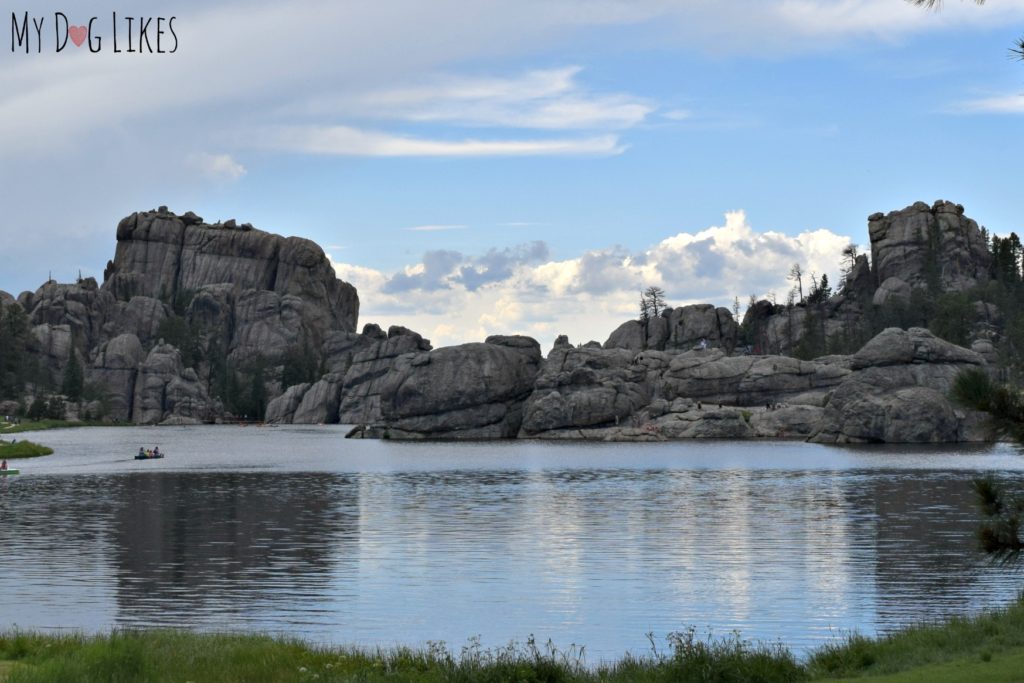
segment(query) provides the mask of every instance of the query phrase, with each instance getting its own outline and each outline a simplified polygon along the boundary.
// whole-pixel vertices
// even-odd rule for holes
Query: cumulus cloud
[[[335,261],[337,274],[359,288],[364,320],[411,326],[441,344],[477,341],[497,332],[529,334],[548,346],[558,334],[567,333],[573,341],[603,340],[622,322],[635,316],[640,288],[649,285],[663,286],[672,305],[708,302],[731,308],[735,296],[745,302],[751,293],[760,297],[774,294],[782,300],[792,284],[785,279],[793,262],[799,262],[805,273],[827,274],[836,283],[841,252],[850,239],[826,229],[809,230],[794,236],[774,231],[755,231],[743,211],[727,212],[723,224],[695,232],[679,232],[637,252],[621,246],[586,251],[571,258],[552,259],[548,245],[540,241],[498,249],[477,256],[443,250],[427,251],[420,261],[392,274]]]

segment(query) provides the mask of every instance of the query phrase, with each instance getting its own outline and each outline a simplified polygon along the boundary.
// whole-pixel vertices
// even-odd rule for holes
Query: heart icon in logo
[[[86,39],[88,32],[87,26],[69,26],[69,34],[72,41],[77,47],[80,47]]]

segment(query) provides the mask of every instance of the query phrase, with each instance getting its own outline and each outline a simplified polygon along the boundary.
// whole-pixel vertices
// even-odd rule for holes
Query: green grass
[[[1024,649],[984,658],[966,658],[942,664],[917,668],[894,674],[868,678],[827,679],[831,681],[862,681],[866,683],[960,683],[982,681],[989,683],[1021,683],[1024,679]]]
[[[666,650],[626,656],[617,661],[588,667],[582,649],[559,650],[532,642],[487,650],[474,640],[456,653],[439,643],[417,650],[404,648],[372,651],[318,647],[297,640],[260,635],[202,634],[184,631],[116,631],[107,635],[48,635],[17,631],[0,633],[0,682],[9,683],[110,681],[185,682],[357,681],[367,683],[667,683],[671,682],[758,683],[859,680],[881,683],[950,683],[964,681],[1024,682],[1024,600],[1005,609],[972,618],[953,619],[940,624],[918,625],[881,638],[854,636],[818,649],[802,663],[781,645],[755,645],[736,636],[712,640],[697,639],[692,630],[673,635]]]
[[[23,432],[38,431],[63,428],[86,427],[135,426],[130,423],[120,422],[86,421],[76,421],[44,419],[45,420],[29,421],[25,420],[18,424],[7,424],[0,422],[0,434],[14,434]]]
[[[66,635],[52,636],[20,632],[0,634],[0,665],[7,663],[5,683],[110,681],[203,682],[339,681],[433,683],[451,682],[464,683],[562,683],[610,681],[752,681],[800,681],[806,679],[797,661],[777,648],[765,648],[734,639],[712,643],[690,642],[665,655],[642,658],[627,657],[614,664],[594,669],[585,667],[580,650],[559,651],[551,647],[539,647],[532,642],[487,650],[472,641],[457,654],[438,644],[421,650],[404,649],[370,652],[313,647],[299,641],[254,635],[200,634],[178,631],[120,631],[101,636]]]
[[[54,452],[51,448],[28,441],[20,440],[13,444],[9,442],[0,440],[0,459],[6,459],[29,458],[49,455]]]
[[[1007,608],[973,617],[957,617],[941,623],[916,625],[887,636],[872,638],[853,636],[842,642],[824,646],[811,655],[807,663],[809,672],[821,678],[829,677],[836,678],[890,674],[922,667],[962,660],[975,660],[980,664],[984,658],[1024,649],[1024,600],[1019,599]]]

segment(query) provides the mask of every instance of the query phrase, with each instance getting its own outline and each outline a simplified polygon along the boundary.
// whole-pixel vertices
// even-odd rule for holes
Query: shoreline
[[[256,633],[205,632],[167,629],[120,630],[89,634],[78,631],[54,634],[8,628],[0,632],[0,681],[49,681],[79,679],[85,674],[93,680],[263,680],[378,681],[508,680],[617,681],[706,680],[815,681],[867,676],[879,681],[956,680],[1015,681],[1024,665],[1024,595],[1003,608],[935,623],[912,624],[893,633],[869,637],[855,633],[833,639],[800,657],[780,642],[747,641],[736,633],[720,638],[698,638],[693,627],[668,635],[663,647],[649,635],[652,651],[641,655],[626,653],[616,660],[587,663],[584,645],[562,650],[552,643],[538,644],[533,639],[485,649],[474,637],[458,652],[441,642],[418,647],[340,647],[320,645],[297,638]]]

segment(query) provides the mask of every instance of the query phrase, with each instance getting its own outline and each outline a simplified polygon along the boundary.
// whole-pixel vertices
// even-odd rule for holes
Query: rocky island
[[[270,234],[233,221],[211,224],[190,212],[178,216],[164,208],[130,215],[117,226],[117,248],[100,284],[89,277],[67,285],[51,282],[16,297],[0,291],[4,325],[0,412],[11,414],[54,407],[72,416],[147,424],[190,424],[243,419],[280,423],[336,423],[356,425],[349,436],[403,439],[492,439],[501,438],[639,440],[695,438],[799,438],[828,443],[976,441],[989,438],[982,415],[952,404],[947,396],[955,376],[968,367],[1000,372],[999,344],[1007,335],[1006,316],[985,288],[1001,277],[1000,245],[953,203],[941,201],[868,217],[871,257],[850,251],[839,291],[822,286],[802,302],[752,301],[741,322],[728,310],[707,304],[667,307],[644,319],[625,321],[605,341],[574,345],[563,335],[545,355],[536,340],[520,336],[491,336],[483,342],[433,349],[428,339],[404,327],[366,324],[357,332],[359,301],[355,287],[338,279],[321,248],[307,239]]]

